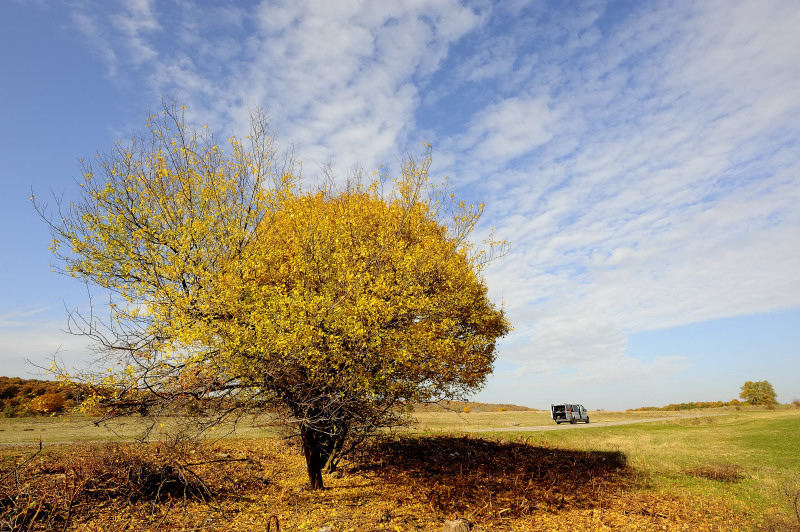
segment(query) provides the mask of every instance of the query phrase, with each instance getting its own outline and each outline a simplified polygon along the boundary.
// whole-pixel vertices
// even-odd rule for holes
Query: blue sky
[[[86,287],[50,271],[49,236],[29,203],[30,194],[74,193],[79,161],[141,132],[146,113],[159,108],[162,95],[172,95],[189,108],[192,119],[225,134],[245,131],[249,106],[264,105],[283,142],[292,142],[309,178],[325,163],[343,176],[355,165],[393,164],[428,141],[434,146],[434,173],[447,177],[460,197],[487,204],[478,240],[493,226],[496,236],[512,241],[512,250],[485,273],[494,299],[503,302],[515,329],[500,345],[495,375],[475,399],[545,408],[552,402],[576,401],[593,408],[617,409],[699,400],[730,400],[745,380],[770,380],[784,403],[800,396],[800,31],[800,5],[795,1],[614,2],[304,1],[201,2],[128,0],[123,2],[79,0],[59,2],[8,0],[0,3],[0,322],[0,374],[27,376],[39,372],[24,359],[43,365],[57,349],[69,365],[88,359],[82,339],[64,335],[65,308],[86,307]]]

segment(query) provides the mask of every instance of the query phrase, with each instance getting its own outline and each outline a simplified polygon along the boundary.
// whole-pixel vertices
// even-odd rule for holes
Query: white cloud
[[[116,75],[117,71],[117,56],[113,48],[106,44],[101,31],[96,20],[87,12],[76,10],[71,13],[72,22],[78,31],[82,34],[89,44],[94,53],[96,53],[106,65],[111,76]]]
[[[473,151],[473,156],[483,162],[494,162],[500,166],[514,158],[534,150],[551,139],[558,119],[557,113],[552,110],[547,101],[535,98],[523,97],[510,97],[488,107],[475,116],[464,141],[463,149]]]
[[[36,308],[36,309],[12,311],[13,312],[7,312],[0,314],[0,328],[9,328],[25,326],[28,322],[27,319],[37,315],[39,315],[47,311],[47,307]]]
[[[93,51],[105,62],[111,76],[116,76],[120,67],[120,59],[133,65],[141,65],[155,60],[159,56],[150,40],[157,31],[161,29],[157,21],[151,0],[130,0],[123,3],[120,10],[108,13],[89,0],[81,0],[72,5],[70,14],[73,24],[86,39]]]
[[[153,12],[151,0],[127,0],[123,5],[124,11],[115,15],[110,18],[112,29],[116,35],[122,35],[130,58],[134,64],[141,64],[155,59],[158,54],[147,40],[146,35],[160,29]]]
[[[516,48],[514,38],[504,34],[472,56],[467,58],[457,66],[457,74],[459,78],[475,82],[494,79],[511,75],[516,59]]]

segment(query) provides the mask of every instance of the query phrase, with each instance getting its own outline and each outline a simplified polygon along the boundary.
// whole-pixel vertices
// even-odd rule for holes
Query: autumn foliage
[[[640,407],[633,409],[628,409],[628,411],[676,411],[691,410],[711,408],[718,408],[728,406],[738,407],[744,403],[736,399],[732,399],[731,401],[698,401],[685,403],[671,404],[661,407]]]
[[[55,393],[48,393],[35,398],[31,403],[31,407],[32,409],[40,412],[51,413],[57,412],[63,409],[66,403],[65,399],[61,394]]]
[[[60,382],[0,376],[0,403],[2,410],[0,417],[12,417],[42,414],[51,414],[74,406],[81,401],[83,390],[78,386],[66,385]]]
[[[188,406],[214,420],[242,414],[279,413],[301,440],[312,487],[322,487],[321,469],[334,467],[340,456],[377,429],[406,422],[401,405],[449,398],[458,399],[479,389],[493,368],[495,341],[510,329],[503,313],[490,301],[480,272],[493,252],[493,241],[483,250],[467,240],[479,220],[483,207],[460,203],[429,179],[430,152],[420,160],[410,159],[394,181],[379,172],[340,183],[330,180],[310,184],[302,179],[290,154],[279,154],[263,118],[256,114],[246,140],[231,138],[225,151],[213,136],[189,129],[179,108],[170,106],[148,120],[148,134],[85,166],[80,199],[70,206],[58,204],[58,215],[48,217],[46,205],[36,204],[51,226],[54,251],[64,272],[114,293],[109,321],[73,314],[71,323],[75,333],[88,335],[119,369],[98,375],[72,376],[114,393],[96,393],[95,401],[119,413],[145,410],[150,413]]]

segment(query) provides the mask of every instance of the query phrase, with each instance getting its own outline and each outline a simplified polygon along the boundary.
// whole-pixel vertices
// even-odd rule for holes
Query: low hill
[[[80,387],[69,387],[59,382],[43,380],[0,376],[0,417],[15,417],[42,414],[49,414],[73,407],[80,402]]]
[[[458,412],[464,412],[465,410],[471,412],[487,412],[510,411],[532,411],[536,409],[512,404],[498,404],[467,401],[443,401],[438,403],[426,404],[416,404],[413,409],[418,412],[432,411],[431,412],[446,410]]]

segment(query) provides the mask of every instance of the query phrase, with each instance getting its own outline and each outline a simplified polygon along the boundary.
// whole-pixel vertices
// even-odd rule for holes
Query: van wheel
[[[589,418],[587,416],[586,423],[587,424],[591,423],[590,422]]]
[[[570,421],[570,424],[574,424],[575,422],[574,418],[573,420],[572,418]]]

